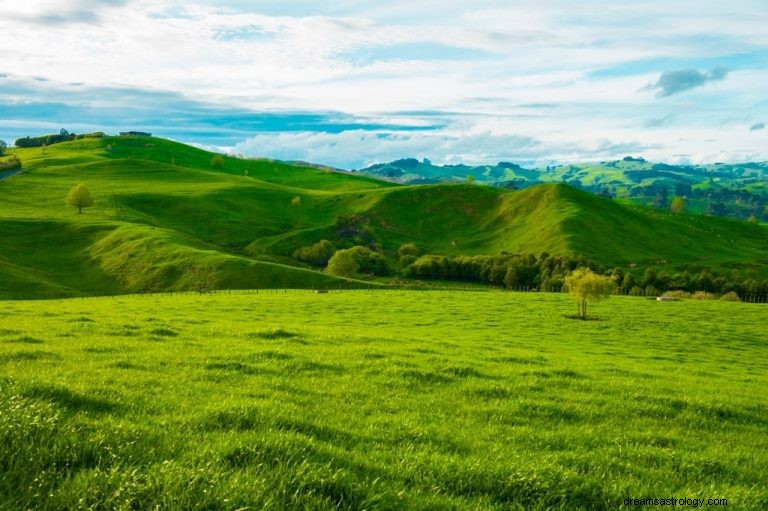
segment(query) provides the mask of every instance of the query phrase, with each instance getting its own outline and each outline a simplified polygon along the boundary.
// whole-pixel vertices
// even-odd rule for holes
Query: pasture
[[[575,313],[576,302],[566,295],[488,291],[350,291],[316,294],[306,291],[156,295],[61,300],[0,302],[0,509],[618,509],[626,498],[719,498],[735,509],[766,509],[768,499],[768,314],[765,306],[713,301],[660,302],[619,296],[590,308],[600,321],[575,321],[564,317]]]

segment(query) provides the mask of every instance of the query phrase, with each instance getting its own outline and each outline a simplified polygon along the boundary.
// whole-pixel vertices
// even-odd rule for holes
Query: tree
[[[398,254],[400,257],[407,256],[414,256],[418,257],[421,253],[421,251],[415,243],[403,243],[398,249]]]
[[[470,175],[467,175],[466,178],[466,182],[468,185],[472,185],[474,181],[474,176]]]
[[[587,319],[587,300],[593,300],[597,301],[607,297],[616,291],[616,284],[613,278],[599,275],[588,269],[580,268],[565,278],[565,286],[571,295],[575,296],[578,300],[579,316],[583,319]]]
[[[685,202],[682,196],[675,196],[672,201],[670,206],[671,212],[675,214],[679,214],[683,212],[685,208]]]
[[[295,207],[297,207],[301,205],[302,201],[300,196],[294,196],[291,201],[291,205]]]
[[[326,266],[333,255],[335,250],[332,244],[327,240],[320,240],[318,243],[300,248],[294,253],[294,257],[302,261],[318,267]]]
[[[218,169],[222,168],[224,163],[224,159],[220,155],[216,155],[212,157],[211,162],[211,167]]]
[[[3,140],[0,140],[0,155],[1,157],[4,153],[7,147],[7,143]]]
[[[83,184],[79,184],[71,188],[66,199],[67,204],[76,208],[78,208],[78,214],[82,214],[82,209],[88,207],[93,206],[94,202],[91,196],[89,189]]]
[[[334,275],[347,277],[352,276],[358,272],[359,266],[353,253],[348,250],[339,250],[331,258],[328,263],[326,270],[327,273]]]

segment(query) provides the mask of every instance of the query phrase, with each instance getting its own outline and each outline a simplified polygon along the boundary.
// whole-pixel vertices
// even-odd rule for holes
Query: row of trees
[[[69,133],[67,130],[63,129],[57,134],[51,134],[35,137],[26,137],[20,138],[15,141],[15,146],[20,148],[41,147],[63,142],[76,140],[86,138],[101,138],[106,135],[102,132],[98,132],[82,134]]]
[[[768,300],[768,279],[760,280],[752,275],[735,272],[728,276],[717,274],[708,269],[693,265],[679,272],[658,271],[652,268],[629,271],[619,268],[607,268],[580,256],[560,256],[543,253],[539,256],[532,254],[506,254],[494,256],[450,256],[429,254],[421,255],[417,246],[412,243],[402,245],[396,254],[385,254],[369,247],[357,246],[337,250],[329,240],[323,240],[294,252],[294,258],[319,268],[325,267],[329,273],[346,276],[365,274],[377,276],[400,275],[411,279],[453,281],[479,283],[516,290],[562,291],[566,286],[566,278],[579,268],[587,269],[598,275],[608,277],[615,283],[616,292],[627,295],[656,296],[674,290],[690,293],[701,292],[721,295],[733,292],[743,299]]]

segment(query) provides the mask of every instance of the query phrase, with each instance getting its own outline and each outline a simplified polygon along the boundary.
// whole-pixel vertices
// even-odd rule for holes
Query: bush
[[[317,267],[322,267],[326,266],[331,258],[334,254],[335,250],[332,244],[327,240],[322,240],[312,245],[303,247],[294,252],[294,258]]]
[[[215,168],[216,169],[220,169],[223,167],[224,161],[223,157],[219,155],[216,155],[212,157],[211,162],[211,167]]]
[[[398,249],[398,256],[402,257],[405,256],[411,256],[418,257],[421,253],[421,251],[415,243],[406,243],[401,245]]]
[[[358,272],[359,268],[354,256],[349,250],[340,250],[333,255],[329,261],[326,270],[326,272],[332,275],[350,277],[354,275]]]
[[[678,299],[686,299],[691,297],[691,294],[689,292],[681,290],[673,290],[665,293],[665,296]]]
[[[708,292],[702,291],[698,291],[694,293],[693,293],[691,297],[692,299],[699,300],[715,300],[716,296],[713,294]]]
[[[735,292],[731,291],[727,293],[726,293],[720,297],[720,300],[727,301],[736,302],[740,302],[741,300],[738,295]]]
[[[410,266],[417,260],[417,257],[412,255],[403,255],[405,256],[400,256],[399,261],[403,268]]]
[[[628,294],[630,295],[628,296],[643,296],[645,295],[645,291],[641,287],[637,286],[633,286],[630,290]]]
[[[352,254],[358,266],[361,273],[370,273],[379,276],[387,275],[389,272],[389,268],[385,257],[381,254],[362,246],[356,246],[346,250]]]

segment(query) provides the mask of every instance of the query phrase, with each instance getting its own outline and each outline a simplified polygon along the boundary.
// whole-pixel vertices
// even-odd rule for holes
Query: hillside
[[[34,298],[170,290],[221,288],[326,287],[363,285],[360,280],[339,279],[294,258],[296,250],[327,239],[338,249],[358,244],[368,245],[393,261],[392,277],[397,277],[397,248],[412,242],[424,253],[455,255],[493,255],[505,252],[583,256],[605,266],[626,268],[661,264],[679,272],[691,264],[718,269],[742,268],[765,276],[768,263],[768,229],[741,221],[664,212],[624,205],[560,184],[541,185],[517,191],[474,185],[403,186],[307,165],[229,158],[158,138],[107,137],[72,141],[41,148],[11,149],[24,165],[22,173],[0,181],[0,298]],[[79,182],[89,187],[96,203],[80,215],[63,201],[69,189]]]
[[[602,195],[621,199],[629,203],[654,206],[661,209],[668,209],[673,196],[678,195],[685,198],[688,211],[713,215],[747,218],[753,215],[768,221],[768,162],[751,162],[739,164],[675,165],[649,162],[642,158],[627,157],[616,161],[565,164],[531,169],[509,162],[500,162],[494,165],[471,166],[467,165],[435,165],[428,160],[408,158],[375,165],[354,172],[402,184],[449,183],[465,182],[469,176],[475,182],[505,188],[520,189],[544,183],[561,183]]]

